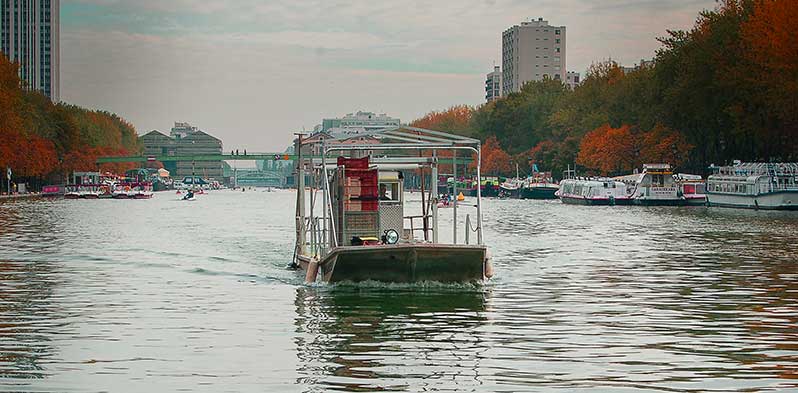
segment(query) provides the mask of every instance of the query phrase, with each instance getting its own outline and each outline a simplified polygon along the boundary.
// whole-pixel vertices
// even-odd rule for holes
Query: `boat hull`
[[[687,201],[682,199],[666,199],[644,198],[633,199],[633,204],[637,205],[646,206],[683,206],[687,205]]]
[[[372,246],[347,246],[333,249],[330,254],[319,263],[319,271],[322,281],[330,283],[374,281],[396,283],[436,282],[449,283],[474,283],[483,281],[485,274],[486,247],[482,246],[427,244],[422,243]],[[308,258],[300,258],[300,266],[306,271],[310,262]]]
[[[549,187],[545,188],[539,187],[535,187],[531,188],[522,188],[520,191],[520,199],[538,199],[542,200],[549,199],[557,199],[556,193],[559,188]]]
[[[580,198],[565,196],[561,196],[560,198],[563,203],[568,204],[584,205],[593,206],[603,206],[626,205],[630,205],[631,201],[627,199],[612,199],[598,198],[592,199],[584,198]]]
[[[707,193],[707,206],[722,207],[769,210],[798,210],[798,191],[782,191],[752,196],[754,195],[739,195],[731,194]]]

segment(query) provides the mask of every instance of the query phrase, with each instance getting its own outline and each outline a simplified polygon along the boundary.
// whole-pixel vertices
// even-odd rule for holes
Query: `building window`
[[[562,43],[561,42],[561,41],[559,38],[554,41],[558,44]]]
[[[559,47],[557,48],[556,49],[557,54],[558,53],[562,52],[561,51]]]
[[[560,30],[558,29],[556,30],[555,31],[555,35],[560,35]]]

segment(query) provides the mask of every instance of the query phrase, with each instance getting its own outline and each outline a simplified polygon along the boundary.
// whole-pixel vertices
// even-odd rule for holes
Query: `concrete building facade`
[[[502,95],[520,91],[524,83],[531,81],[539,81],[547,78],[564,81],[566,80],[566,26],[551,26],[547,20],[540,18],[536,20],[526,21],[505,30],[502,35]]]
[[[26,84],[27,88],[38,90],[55,102],[60,101],[60,0],[0,0],[0,50],[13,62],[20,63],[20,77]]]
[[[397,127],[401,125],[400,119],[387,116],[387,114],[376,114],[372,112],[359,111],[355,113],[350,113],[340,118],[332,118],[322,119],[321,130],[323,133],[332,128],[362,128],[368,131],[379,129]]]
[[[485,98],[488,103],[499,98],[503,95],[501,94],[502,82],[502,74],[500,66],[494,66],[494,71],[486,75],[485,89],[486,94]]]
[[[169,136],[155,130],[139,137],[139,141],[143,148],[144,156],[186,156],[209,155],[221,155],[223,151],[222,141],[187,123],[176,123]],[[178,180],[188,176],[198,176],[208,179],[223,180],[223,161],[173,161],[163,163],[165,168],[170,172],[172,177]]]

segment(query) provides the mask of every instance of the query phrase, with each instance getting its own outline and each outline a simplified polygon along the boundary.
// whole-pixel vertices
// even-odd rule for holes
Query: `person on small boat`
[[[385,184],[380,184],[379,189],[379,200],[384,200],[382,201],[391,200],[391,199],[387,194],[387,185]]]

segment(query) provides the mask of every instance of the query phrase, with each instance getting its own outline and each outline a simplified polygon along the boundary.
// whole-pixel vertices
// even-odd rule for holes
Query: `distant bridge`
[[[116,156],[98,157],[96,161],[97,164],[113,163],[144,162],[160,161],[161,162],[175,162],[179,161],[183,162],[196,161],[281,161],[294,160],[297,156],[292,154],[276,153],[252,153],[248,154],[220,154],[175,156],[165,155],[143,156]],[[457,157],[457,164],[467,164],[472,161],[471,157]],[[439,164],[452,164],[452,158],[438,158]],[[312,157],[316,159],[322,157]],[[303,158],[311,158],[306,156]]]
[[[275,161],[292,160],[296,157],[294,155],[279,153],[252,153],[247,155],[241,154],[237,155],[225,154],[192,155],[182,156],[161,155],[149,156],[116,156],[98,157],[96,164],[112,163],[145,162],[156,161],[165,162],[173,162],[180,161],[184,162],[191,161],[247,161],[251,160],[260,161]]]

